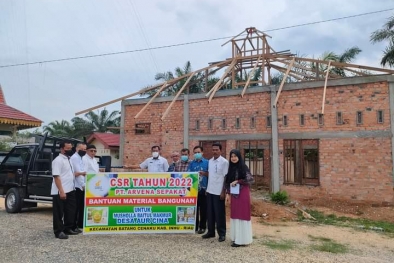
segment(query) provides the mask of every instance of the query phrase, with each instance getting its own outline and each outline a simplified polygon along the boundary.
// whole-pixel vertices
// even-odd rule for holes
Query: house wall
[[[99,156],[111,156],[111,166],[120,166],[122,165],[122,161],[119,157],[119,150],[115,149],[111,149],[105,148],[105,145],[101,143],[101,142],[97,140],[94,140],[90,143],[96,146],[97,152],[96,154]]]
[[[392,139],[390,119],[390,104],[389,83],[386,76],[363,78],[349,78],[342,81],[329,81],[326,96],[324,116],[324,125],[318,125],[318,116],[321,112],[323,92],[323,82],[309,83],[287,84],[280,95],[277,107],[277,115],[279,139],[278,145],[279,149],[279,164],[280,188],[287,191],[293,199],[325,198],[356,202],[368,202],[386,204],[394,204],[393,183]],[[270,96],[270,89],[278,87],[250,88],[242,99],[239,90],[219,91],[210,104],[202,94],[188,96],[189,114],[189,146],[190,150],[201,141],[211,141],[226,140],[226,155],[228,159],[230,150],[237,147],[237,141],[256,140],[266,141],[271,139],[271,129],[267,123],[267,116],[271,115]],[[181,98],[176,101],[164,122],[160,119],[173,98],[161,98],[151,104],[137,119],[133,119],[148,100],[128,100],[123,105],[122,114],[124,114],[123,160],[125,166],[140,163],[150,155],[150,148],[153,144],[162,146],[162,156],[169,158],[171,151],[183,149],[183,108],[184,102]],[[318,186],[296,185],[285,184],[284,177],[283,143],[284,139],[319,139],[319,172],[320,178]],[[136,123],[151,123],[151,135],[136,135],[134,128]],[[383,110],[384,120],[382,124],[377,123],[377,110]],[[343,124],[337,124],[335,114],[340,111],[343,117]],[[362,112],[363,121],[360,125],[356,123],[357,110]],[[305,124],[301,127],[299,118],[300,114],[304,114]],[[288,122],[286,127],[283,122],[283,115],[287,116]],[[251,117],[255,119],[256,127],[251,127]],[[226,119],[226,127],[222,127],[222,119]],[[270,178],[265,178],[265,184],[270,184]],[[210,119],[212,119],[212,129],[208,128]],[[237,117],[240,121],[240,126],[236,127]],[[198,130],[197,120],[201,123]]]

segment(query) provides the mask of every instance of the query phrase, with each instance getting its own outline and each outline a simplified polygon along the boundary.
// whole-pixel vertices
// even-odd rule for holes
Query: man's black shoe
[[[68,235],[77,235],[80,233],[70,229],[63,232]]]
[[[78,227],[73,230],[73,231],[78,233],[82,233],[83,231],[79,228]]]
[[[56,234],[56,238],[63,239],[68,239],[68,234],[67,236],[64,232],[60,232],[57,236]]]
[[[226,241],[225,240],[225,236],[220,236],[218,240],[220,242]]]
[[[213,238],[216,236],[213,234],[207,233],[204,235],[202,235],[202,238],[205,239],[209,238]]]
[[[200,234],[206,233],[204,232],[207,230],[204,229],[199,229],[197,233]]]
[[[234,247],[240,247],[241,245],[234,243],[232,243],[231,246]]]

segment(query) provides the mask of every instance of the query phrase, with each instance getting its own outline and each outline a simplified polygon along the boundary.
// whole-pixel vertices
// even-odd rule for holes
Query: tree
[[[119,129],[111,129],[108,127],[120,127],[120,112],[116,110],[110,113],[105,109],[102,110],[102,111],[97,114],[91,111],[86,114],[85,115],[89,122],[84,124],[80,123],[78,124],[82,127],[89,127],[88,123],[91,125],[92,129],[93,128],[92,132],[105,132],[110,131],[114,133],[119,133]]]
[[[64,120],[60,121],[55,121],[51,122],[47,125],[43,127],[43,131],[46,132],[48,132],[49,135],[63,137],[73,137],[74,129],[74,128],[68,121]]]
[[[342,54],[336,54],[335,52],[331,51],[324,52],[320,58],[322,60],[328,61],[331,60],[336,62],[345,63],[349,63],[353,61],[356,57],[362,50],[356,46],[350,48],[345,50]],[[330,73],[334,73],[340,76],[345,77],[347,76],[344,70],[345,69],[339,68],[334,67],[330,69]],[[328,65],[324,64],[319,64],[319,70],[323,72],[327,70]],[[312,68],[316,68],[316,64],[312,62]]]
[[[71,121],[71,123],[65,120],[60,121],[54,121],[43,127],[43,131],[48,133],[49,135],[61,137],[66,137],[82,139],[83,137],[87,137],[94,132],[107,132],[118,133],[121,131],[118,129],[112,129],[108,127],[120,127],[120,120],[121,120],[119,111],[114,111],[110,113],[105,109],[97,113],[92,112],[85,114],[86,119],[79,117],[74,117]]]
[[[389,67],[394,67],[394,16],[393,16],[388,19],[388,20],[383,26],[383,28],[375,31],[371,34],[370,41],[373,43],[388,41],[388,45],[383,52],[383,56],[381,60],[381,65],[385,67],[387,63]]]
[[[170,71],[155,74],[155,80],[164,82],[172,80],[186,75],[193,72],[190,61],[187,61],[183,67],[175,67],[174,73]],[[204,72],[198,72],[193,76],[189,82],[188,87],[184,89],[183,93],[200,93],[205,91],[205,82],[206,80]],[[185,77],[178,81],[174,84],[166,88],[159,96],[172,96],[178,93],[186,82],[189,77]],[[208,72],[207,84],[208,90],[216,83],[219,79],[211,75],[212,70]],[[155,95],[160,88],[155,89],[140,95],[148,95],[149,98]]]

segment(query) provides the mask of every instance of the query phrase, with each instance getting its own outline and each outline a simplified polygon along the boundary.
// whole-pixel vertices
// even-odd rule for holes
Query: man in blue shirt
[[[203,147],[199,146],[195,146],[193,150],[194,156],[194,160],[189,163],[188,171],[195,172],[199,172],[198,198],[197,202],[196,223],[195,228],[198,234],[202,234],[206,231],[207,217],[207,210],[206,195],[206,191],[208,183],[208,160],[203,157]]]

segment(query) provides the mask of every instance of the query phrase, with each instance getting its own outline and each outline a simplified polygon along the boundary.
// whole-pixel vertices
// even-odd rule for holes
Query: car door
[[[29,196],[44,197],[49,197],[51,189],[53,179],[51,165],[53,157],[51,152],[42,152],[37,154],[37,158],[32,162],[32,167],[29,173],[27,185],[28,193]]]
[[[28,170],[30,163],[30,161],[34,147],[24,146],[22,147],[17,147],[13,148],[3,161],[0,166],[0,194],[5,195],[9,188],[23,186],[26,179]]]

